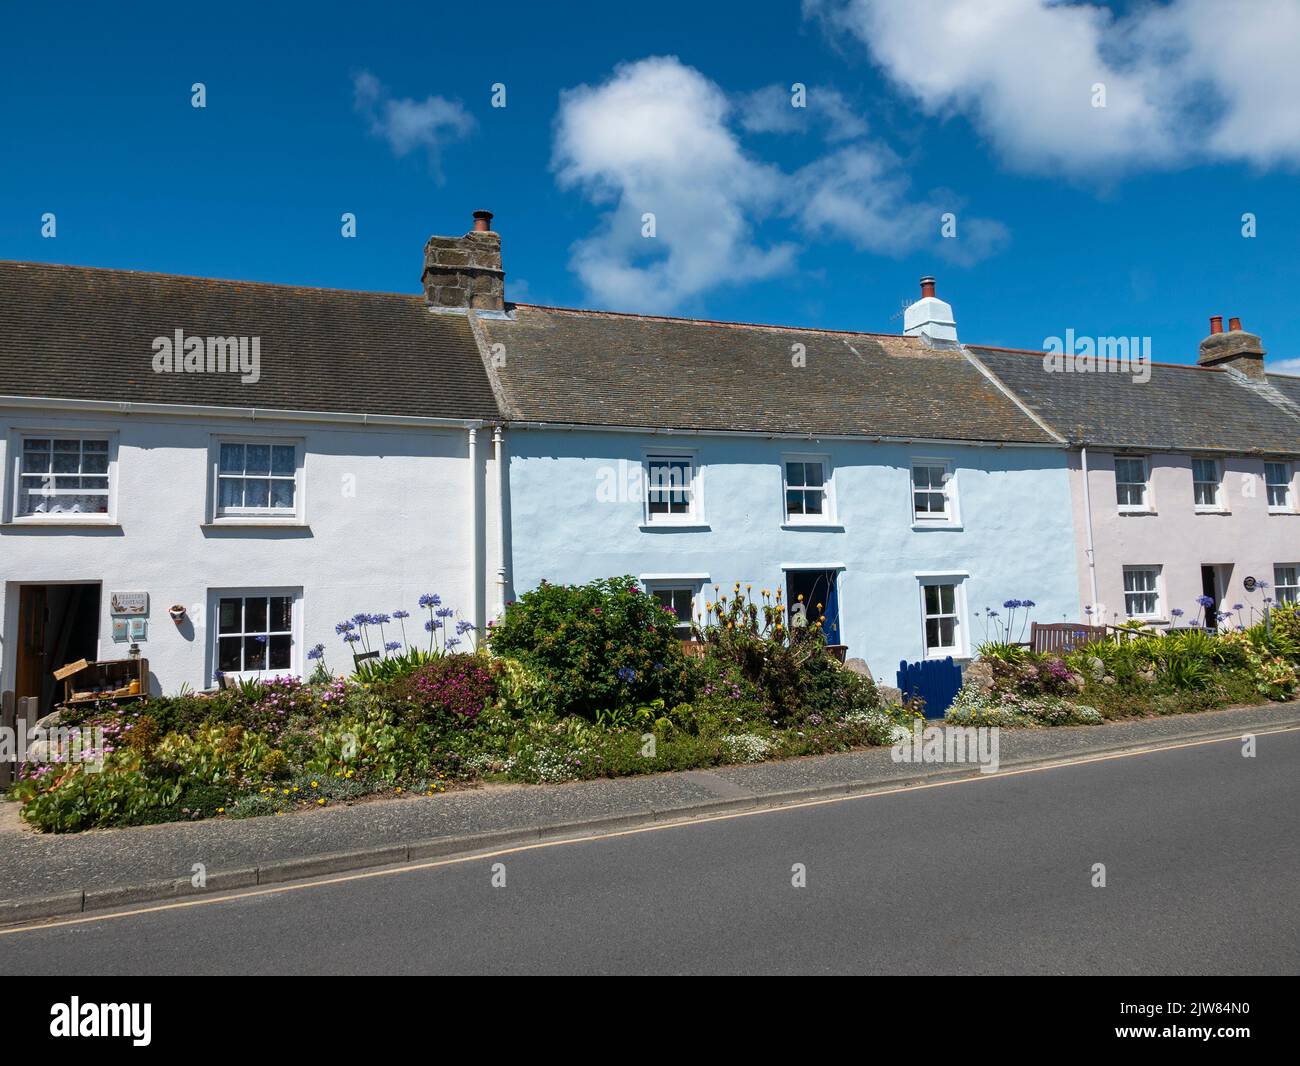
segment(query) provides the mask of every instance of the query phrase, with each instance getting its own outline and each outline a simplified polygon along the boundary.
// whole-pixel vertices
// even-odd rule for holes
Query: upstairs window
[[[1121,511],[1142,511],[1149,510],[1146,459],[1139,457],[1116,457],[1115,462],[1116,491],[1117,503]]]
[[[646,513],[648,523],[687,523],[696,516],[696,495],[694,461],[692,457],[679,455],[651,455],[646,458]]]
[[[297,502],[297,445],[291,442],[240,440],[221,440],[218,447],[216,498],[216,517],[274,517],[295,515]]]
[[[1293,510],[1291,495],[1291,469],[1289,464],[1284,462],[1266,462],[1265,467],[1265,481],[1268,508],[1270,512],[1288,512]]]
[[[1193,459],[1194,509],[1202,511],[1221,511],[1220,492],[1220,480],[1218,462],[1213,459]]]
[[[14,514],[20,518],[49,517],[103,516],[109,513],[110,480],[109,476],[110,448],[107,436],[53,435],[23,436],[21,443],[20,466]]]
[[[809,522],[827,522],[831,520],[826,461],[819,458],[791,458],[785,460],[785,504],[787,521],[792,523]]]
[[[951,493],[951,474],[947,464],[939,461],[915,460],[912,465],[912,488],[914,521],[919,524],[926,523],[948,523],[953,521]]]

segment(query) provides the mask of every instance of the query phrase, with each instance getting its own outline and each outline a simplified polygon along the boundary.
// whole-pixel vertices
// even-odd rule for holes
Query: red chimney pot
[[[1229,321],[1229,331],[1241,331],[1242,329],[1241,321],[1239,317],[1232,317]]]
[[[474,224],[474,230],[478,232],[487,232],[491,231],[491,223],[494,216],[490,211],[477,210],[473,212]]]
[[[1218,334],[1223,332],[1223,315],[1210,316],[1210,334]]]
[[[928,298],[935,297],[936,293],[936,285],[935,278],[931,276],[925,276],[920,279],[922,298]]]

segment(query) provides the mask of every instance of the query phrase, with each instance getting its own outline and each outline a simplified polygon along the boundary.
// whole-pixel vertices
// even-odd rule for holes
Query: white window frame
[[[782,508],[785,524],[823,527],[837,525],[832,466],[829,456],[823,454],[789,453],[781,456]],[[820,464],[822,472],[822,502],[823,510],[821,514],[791,514],[788,508],[788,494],[792,489],[796,491],[815,491],[819,487],[805,485],[791,486],[788,476],[788,463]]]
[[[217,434],[211,438],[209,457],[209,480],[207,514],[207,522],[214,525],[300,525],[305,523],[305,498],[306,494],[305,463],[305,440],[301,437],[273,435]],[[273,446],[292,446],[295,450],[294,473],[294,506],[290,508],[242,508],[232,512],[224,512],[220,506],[220,456],[222,444],[261,444]]]
[[[950,656],[955,660],[970,658],[970,649],[965,574],[961,573],[918,574],[921,643],[924,659],[943,659]],[[928,641],[927,622],[932,618],[952,617],[955,621],[954,631],[955,645],[951,647],[931,648]],[[953,612],[949,614],[928,615],[926,601],[926,588],[931,586],[951,586],[953,590]]]
[[[702,474],[695,450],[665,449],[646,449],[642,455],[643,488],[642,492],[643,514],[643,525],[656,527],[687,526],[698,526],[703,524]],[[689,511],[679,514],[653,514],[650,510],[650,494],[653,487],[651,470],[660,461],[685,462],[690,463],[690,482],[685,488],[689,496]]]
[[[1295,513],[1295,504],[1294,469],[1291,463],[1286,461],[1265,461],[1264,469],[1265,500],[1269,514],[1284,514]],[[1270,490],[1276,487],[1281,487],[1285,493],[1284,502],[1276,506],[1270,499]],[[1269,467],[1281,467],[1284,474],[1283,481],[1269,481]]]
[[[1223,513],[1225,509],[1222,481],[1223,468],[1216,457],[1192,457],[1193,495],[1194,508],[1197,513]],[[1197,488],[1209,485],[1213,487],[1213,503],[1200,503],[1197,498]],[[1197,477],[1197,464],[1208,463],[1212,465],[1214,476],[1212,480],[1205,480]]]
[[[954,464],[951,459],[931,456],[916,456],[911,458],[908,469],[909,501],[913,530],[941,528],[945,529],[960,528],[961,524],[957,480]],[[918,489],[915,478],[915,471],[918,466],[943,468],[942,492],[945,503],[945,511],[942,516],[934,517],[932,511],[923,516],[917,512],[916,497],[918,492],[934,493],[935,489],[931,486],[924,489]]]
[[[1163,596],[1164,596],[1162,566],[1155,564],[1127,564],[1122,567],[1122,588],[1125,618],[1147,621],[1161,620],[1165,617],[1162,612]],[[1154,610],[1150,613],[1134,614],[1129,611],[1129,596],[1150,595],[1154,597]],[[1148,589],[1139,589],[1131,590],[1127,588],[1129,573],[1148,573],[1152,574],[1152,587]]]
[[[698,599],[708,576],[690,575],[675,576],[665,575],[641,577],[643,589],[647,595],[654,596],[659,592],[686,592],[690,600],[690,615],[683,621],[679,615],[678,627],[685,626],[687,631],[678,633],[679,639],[688,640],[692,637],[690,626],[697,620],[698,606]]]
[[[119,435],[116,430],[90,427],[52,427],[38,426],[30,428],[14,428],[7,436],[10,475],[10,489],[4,494],[3,521],[17,525],[117,525]],[[24,441],[33,438],[93,440],[107,440],[108,458],[106,511],[85,513],[61,512],[24,515],[19,513],[22,489]],[[84,455],[84,446],[79,453]]]
[[[1300,603],[1300,563],[1283,563],[1274,565],[1274,599],[1277,604],[1293,604]],[[1290,579],[1283,581],[1284,576]],[[1289,574],[1283,573],[1290,570]]]
[[[1150,475],[1150,465],[1148,457],[1143,455],[1118,455],[1114,457],[1114,468],[1117,508],[1120,513],[1153,513],[1154,507]],[[1141,483],[1143,490],[1141,504],[1119,503],[1120,485],[1135,485]],[[1120,480],[1120,463],[1136,462],[1141,464],[1142,474],[1141,482]]]
[[[281,677],[286,676],[302,677],[302,664],[303,602],[301,586],[265,586],[261,587],[215,588],[208,589],[208,609],[211,638],[210,650],[211,660],[210,678],[215,685],[218,673],[236,679]],[[221,634],[220,629],[220,600],[231,598],[248,599],[261,597],[291,597],[291,645],[290,664],[288,668],[262,671],[222,671],[220,664],[219,640],[223,635],[228,637],[236,634]],[[240,637],[250,635],[244,633],[241,626]]]

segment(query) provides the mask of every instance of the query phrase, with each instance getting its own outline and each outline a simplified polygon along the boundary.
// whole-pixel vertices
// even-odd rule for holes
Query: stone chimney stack
[[[504,274],[502,263],[500,235],[491,229],[492,213],[487,211],[474,211],[474,228],[462,237],[432,236],[425,245],[422,281],[428,304],[437,307],[500,311],[504,309]]]
[[[1200,344],[1198,365],[1205,367],[1230,367],[1254,379],[1265,380],[1264,361],[1265,351],[1262,347],[1260,336],[1243,331],[1239,317],[1230,318],[1228,331],[1222,330],[1222,316],[1212,316],[1211,321],[1211,332]]]
[[[925,343],[933,347],[950,348],[960,347],[951,305],[936,297],[936,283],[934,277],[926,276],[921,279],[921,299],[908,306],[904,313],[904,335],[922,337]]]

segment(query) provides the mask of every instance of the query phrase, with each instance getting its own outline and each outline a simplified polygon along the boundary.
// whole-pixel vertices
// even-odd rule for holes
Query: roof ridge
[[[378,290],[352,289],[329,286],[314,286],[280,282],[271,282],[232,278],[224,278],[156,271],[5,259],[0,258],[0,267],[13,266],[69,271],[83,271],[97,274],[160,278],[169,280],[212,283],[223,285],[251,286],[258,288],[346,294],[362,296],[384,296],[424,301],[423,294],[399,293]]]
[[[1012,348],[1004,346],[974,343],[965,345],[965,347],[1005,353],[1038,357],[1051,354],[1044,350]],[[1178,369],[1217,373],[1222,373],[1223,369],[1219,367],[1208,367],[1195,364],[1170,362],[1151,360],[1149,365]]]
[[[648,321],[677,322],[694,325],[715,326],[730,328],[812,333],[841,336],[885,337],[895,339],[918,340],[905,334],[860,330],[834,329],[821,327],[801,326],[708,319],[680,316],[660,315],[585,308],[573,308],[513,301],[508,301],[509,306],[579,316],[607,317],[640,319]]]

